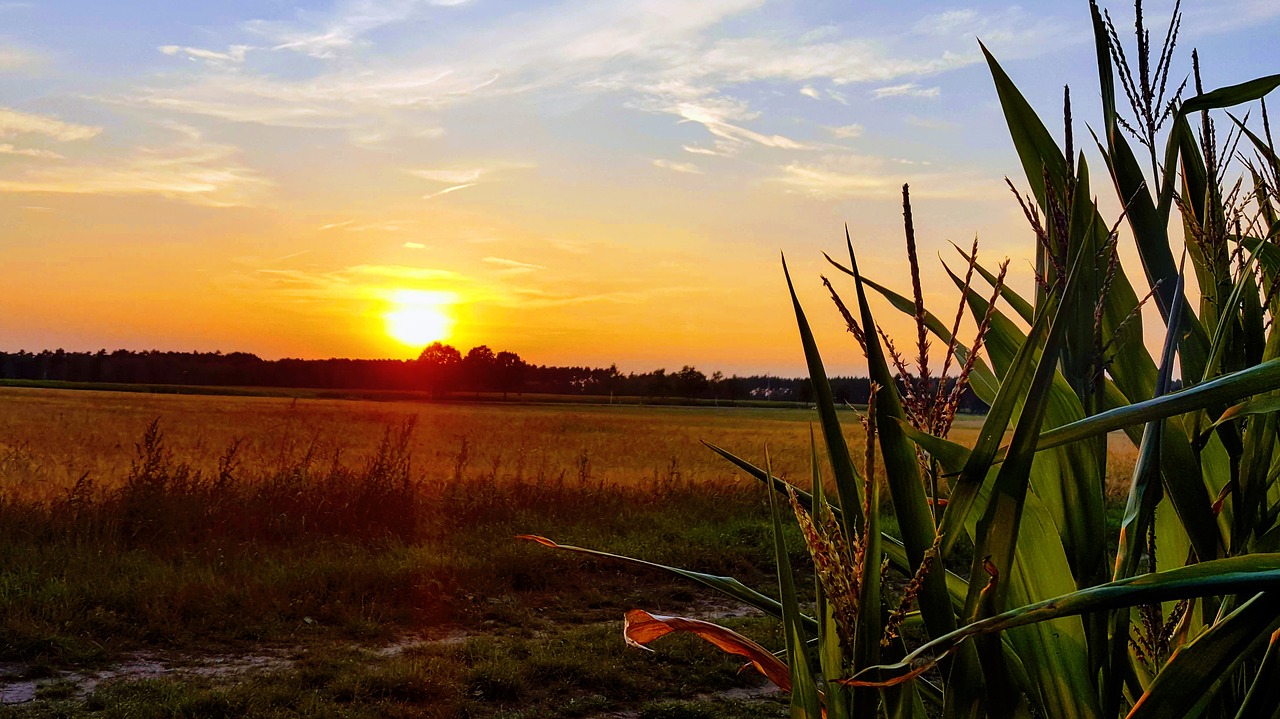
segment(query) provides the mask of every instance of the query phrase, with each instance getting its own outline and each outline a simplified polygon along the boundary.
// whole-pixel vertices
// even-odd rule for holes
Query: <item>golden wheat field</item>
[[[739,479],[740,473],[700,443],[713,443],[761,464],[767,448],[774,472],[804,483],[809,470],[809,434],[814,412],[802,409],[697,408],[607,405],[439,403],[157,394],[3,387],[0,391],[0,488],[14,496],[36,499],[61,493],[86,474],[101,485],[123,476],[136,456],[135,446],[150,423],[157,420],[174,459],[207,473],[216,472],[219,458],[235,443],[241,467],[288,467],[309,453],[318,462],[355,461],[374,450],[388,429],[414,421],[411,450],[414,474],[426,479],[485,478],[631,485],[674,480],[717,483]],[[1123,437],[1115,436],[1109,462],[1109,485],[1128,475],[1135,451]],[[981,418],[961,417],[951,438],[964,444],[974,437]],[[861,446],[864,433],[851,411],[844,422],[852,446]]]

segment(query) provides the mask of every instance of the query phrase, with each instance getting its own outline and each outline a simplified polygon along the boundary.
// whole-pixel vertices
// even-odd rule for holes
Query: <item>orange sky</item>
[[[912,182],[928,303],[949,315],[956,297],[936,258],[979,235],[989,266],[1010,255],[1014,286],[1030,288],[1030,234],[1002,179],[1019,169],[974,38],[984,38],[1047,119],[1058,117],[1062,82],[1077,88],[1076,138],[1096,114],[1092,50],[1085,7],[938,4],[848,7],[847,3],[720,0],[491,3],[483,0],[318,0],[287,8],[238,1],[156,8],[143,3],[60,2],[0,5],[0,349],[149,349],[248,351],[267,357],[410,357],[419,351],[388,336],[385,317],[404,290],[450,297],[451,344],[513,350],[534,363],[617,365],[628,371],[694,364],[705,371],[803,373],[803,362],[778,257],[784,251],[834,373],[861,372],[863,364],[820,285],[823,251],[844,255],[843,226],[848,222],[866,274],[906,292],[899,192],[902,181]],[[1246,0],[1216,0],[1190,9],[1184,46],[1200,46],[1211,85],[1259,75],[1261,38],[1275,34],[1280,9]],[[903,335],[906,323],[880,302],[875,309],[889,333]]]

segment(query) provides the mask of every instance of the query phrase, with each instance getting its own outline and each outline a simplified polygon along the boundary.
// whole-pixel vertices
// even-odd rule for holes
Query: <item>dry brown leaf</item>
[[[766,649],[752,640],[727,628],[705,621],[682,617],[654,615],[634,608],[625,614],[624,637],[629,645],[651,651],[646,645],[659,638],[673,632],[683,632],[692,633],[728,653],[746,658],[749,663],[783,691],[790,692],[791,688],[790,672],[786,665]]]

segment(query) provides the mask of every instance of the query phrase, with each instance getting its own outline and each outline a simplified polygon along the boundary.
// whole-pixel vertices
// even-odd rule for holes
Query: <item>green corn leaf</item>
[[[1264,658],[1237,714],[1235,719],[1251,719],[1257,717],[1270,717],[1274,719],[1280,718],[1280,629],[1272,633]]]
[[[1018,420],[1006,459],[998,471],[984,512],[977,524],[974,536],[974,561],[970,577],[982,576],[988,565],[993,569],[995,581],[987,605],[999,612],[1006,605],[1015,574],[1015,562],[1023,553],[1049,550],[1053,534],[1041,534],[1038,541],[1019,544],[1019,534],[1025,509],[1029,501],[1027,490],[1031,480],[1038,436],[1049,404],[1049,388],[1056,374],[1056,361],[1066,327],[1066,320],[1077,295],[1079,270],[1077,262],[1069,274],[1061,301],[1051,301],[1041,312],[1054,315],[1031,378],[1023,412]],[[1042,640],[1025,643],[1023,660],[1028,670],[1058,665],[1052,675],[1038,675],[1037,687],[1046,712],[1052,716],[1099,716],[1097,697],[1087,669],[1087,654],[1078,655],[1072,660],[1056,654]],[[1003,663],[991,664],[997,653],[979,651],[984,657],[984,674],[989,685],[1007,673]],[[982,587],[971,580],[966,612],[979,612]],[[1047,571],[1043,565],[1029,571]]]
[[[1179,114],[1188,115],[1194,112],[1231,107],[1262,98],[1280,85],[1280,73],[1258,78],[1238,84],[1217,89],[1194,97],[1184,102],[1179,109]]]
[[[846,238],[861,317],[862,327],[867,328],[866,341],[870,378],[884,389],[877,394],[876,420],[885,472],[902,536],[913,570],[922,562],[925,554],[933,545],[936,531],[932,513],[925,496],[914,447],[902,432],[896,420],[906,418],[899,400],[893,376],[889,370],[880,341],[874,330],[877,325],[870,309],[852,245],[846,229]],[[925,623],[932,636],[950,632],[956,625],[945,581],[940,573],[930,572],[925,575],[919,601]]]
[[[1160,466],[1164,420],[1156,420],[1146,425],[1133,471],[1127,502],[1121,521],[1113,581],[1135,575],[1139,558],[1138,543],[1146,538],[1161,497]],[[1126,609],[1115,613],[1111,619],[1110,662],[1104,669],[1103,698],[1106,716],[1115,716],[1122,698],[1122,678],[1126,672],[1129,660],[1130,612]],[[1171,379],[1178,338],[1177,328],[1180,324],[1181,303],[1175,305],[1166,332],[1161,359],[1160,372],[1155,392],[1158,397],[1166,393]],[[1182,296],[1184,276],[1180,273],[1175,295]]]
[[[884,615],[882,607],[881,584],[882,543],[880,539],[880,483],[874,472],[874,460],[878,426],[876,414],[879,391],[875,403],[868,407],[867,463],[863,470],[867,475],[867,489],[868,495],[862,564],[857,570],[861,579],[857,627],[854,645],[854,667],[877,665],[880,661],[880,640],[884,633]],[[874,717],[875,693],[864,689],[854,693],[854,707],[861,716]],[[881,392],[891,392],[891,388],[884,388]]]
[[[728,451],[704,441],[703,444],[761,482],[773,487],[775,491],[784,496],[794,493],[800,504],[808,510],[812,510],[813,498],[811,494],[793,486],[776,477],[769,477],[764,470],[739,457]],[[910,574],[914,571],[910,563],[906,549],[901,540],[882,532],[881,537],[883,550],[892,567],[905,574]],[[959,612],[963,608],[964,598],[967,593],[967,582],[954,572],[945,571],[945,582],[955,611]],[[830,506],[831,511],[839,518],[841,514],[841,508]]]
[[[808,368],[821,427],[836,485],[837,493],[843,512],[844,531],[847,537],[852,537],[861,530],[862,522],[861,511],[864,488],[863,483],[854,466],[836,412],[833,396],[818,349],[809,324],[797,297],[784,258],[783,267],[794,310]]]
[[[1230,332],[1233,327],[1240,329],[1233,314],[1227,313],[1222,316],[1218,323],[1210,345],[1210,352],[1201,381],[1205,381],[1217,374],[1222,361],[1222,357]],[[1257,254],[1253,252],[1248,259],[1241,271],[1240,279],[1235,284],[1229,297],[1223,306],[1227,308],[1234,308],[1240,306],[1242,295],[1247,289],[1251,289],[1256,298],[1256,287],[1253,283],[1253,267],[1258,258]]]
[[[1111,582],[1027,605],[970,624],[918,647],[898,663],[863,669],[853,679],[852,684],[886,685],[899,683],[930,669],[972,637],[1011,629],[1057,618],[1169,601],[1234,594],[1280,590],[1280,553],[1256,553],[1199,563]],[[1275,617],[1274,603],[1270,609]]]
[[[819,577],[815,574],[815,616],[817,621],[818,652],[820,669],[825,687],[825,704],[828,719],[844,719],[850,716],[849,690],[834,680],[845,675],[846,667],[839,634],[833,611]],[[811,424],[810,429],[810,449],[812,496],[811,514],[815,523],[820,525],[827,509],[820,471],[815,434]]]
[[[535,542],[550,548],[616,560],[635,565],[660,570],[696,582],[760,610],[774,617],[782,618],[782,605],[776,600],[748,587],[735,578],[708,574],[601,551],[569,545],[563,545],[537,535],[516,535],[517,539]],[[800,621],[811,631],[816,631],[816,620],[804,616]]]
[[[790,706],[792,719],[822,719],[822,708],[816,682],[808,663],[806,640],[801,628],[801,617],[794,582],[794,578],[783,532],[777,492],[768,492],[773,529],[784,637],[792,685]],[[771,466],[766,452],[766,474],[772,478]]]
[[[1265,396],[1248,400],[1230,407],[1211,425],[1206,429],[1206,433],[1224,423],[1248,416],[1263,415],[1280,412],[1280,397],[1274,396]]]
[[[1052,514],[1070,556],[1078,567],[1095,566],[1100,550],[1087,544],[1098,539],[1089,530],[1090,517],[1101,516],[1101,479],[1097,474],[1098,468],[1084,446],[1071,446],[1035,459],[1035,471],[1031,475],[1032,486]],[[991,316],[985,346],[996,370],[1008,383],[1013,363],[1026,345],[1027,337],[1002,313],[996,310]],[[1047,401],[1044,423],[1050,426],[1066,424],[1083,417],[1083,410],[1079,399],[1065,377],[1055,370],[1043,398]],[[976,317],[984,316],[989,308],[987,300],[971,290],[967,296],[972,314]],[[1020,422],[1025,408],[1021,406],[1029,394],[1023,392],[1011,392],[1015,422]],[[1033,344],[1031,362],[1038,362],[1040,349]],[[1093,488],[1093,492],[1087,495],[1079,489],[1082,485]],[[952,280],[959,286],[959,278],[951,273]],[[1088,505],[1080,500],[1081,495],[1088,498]]]
[[[1022,405],[1033,380],[1033,368],[1040,355],[1039,348],[1050,330],[1049,315],[1046,311],[1033,324],[1030,334],[1017,351],[1004,376],[1000,389],[987,414],[977,440],[952,488],[947,507],[943,515],[940,530],[943,536],[942,555],[947,556],[968,516],[974,508],[974,503],[1000,448],[1000,443],[1015,411]],[[994,325],[988,334],[998,333]],[[976,298],[976,294],[971,293],[971,298]]]
[[[1204,410],[1216,405],[1226,405],[1247,397],[1280,389],[1280,358],[1264,362],[1252,367],[1234,372],[1174,393],[1103,412],[1044,432],[1037,447],[1041,451],[1134,425],[1182,414]]]
[[[980,47],[987,61],[1015,148],[1020,158],[1028,182],[1039,205],[1043,208],[1047,203],[1046,176],[1056,185],[1061,186],[1067,174],[1067,163],[1052,137],[1042,124],[1029,104],[986,47],[980,42]]]
[[[1233,669],[1267,642],[1268,636],[1280,627],[1280,614],[1275,609],[1280,603],[1280,593],[1269,591],[1255,595],[1188,645],[1179,648],[1131,710],[1128,719],[1163,719],[1171,716],[1189,719],[1200,716],[1219,690],[1233,678]]]

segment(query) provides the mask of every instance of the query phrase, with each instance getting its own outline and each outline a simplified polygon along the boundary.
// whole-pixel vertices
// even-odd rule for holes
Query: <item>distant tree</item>
[[[496,388],[504,393],[502,398],[506,399],[509,392],[523,393],[525,376],[529,367],[516,353],[504,351],[498,353],[494,359],[494,377],[496,381]]]
[[[705,392],[709,385],[706,375],[692,366],[686,364],[675,376],[675,382],[680,396],[691,398],[699,397]]]
[[[495,383],[496,357],[495,353],[486,345],[481,345],[471,349],[462,360],[462,373],[464,385],[472,391],[478,393],[482,391],[492,389]]]
[[[417,360],[419,365],[423,386],[435,397],[441,397],[456,388],[463,360],[461,353],[454,347],[437,341],[425,348]]]

